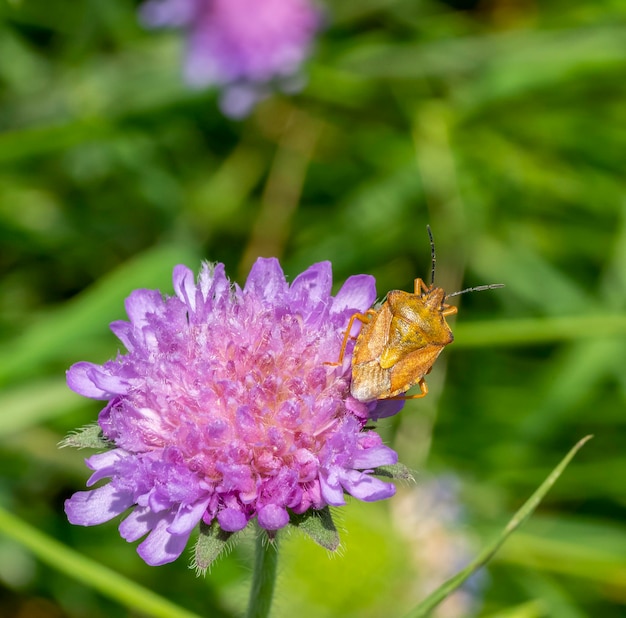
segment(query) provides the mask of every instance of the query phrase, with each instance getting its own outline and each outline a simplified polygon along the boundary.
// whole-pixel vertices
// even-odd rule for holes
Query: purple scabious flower
[[[373,430],[364,429],[367,421],[397,412],[403,402],[391,401],[362,403],[350,396],[350,353],[341,367],[330,364],[338,358],[344,332],[351,314],[369,309],[375,298],[375,281],[368,275],[351,276],[335,296],[331,296],[331,263],[316,263],[288,284],[277,259],[258,259],[243,289],[228,282],[223,264],[204,265],[196,282],[190,269],[177,265],[173,274],[175,296],[164,298],[158,290],[136,290],[125,300],[129,322],[115,321],[110,327],[129,352],[101,365],[80,361],[67,371],[67,384],[78,394],[108,402],[98,417],[99,429],[111,448],[85,460],[93,471],[88,486],[106,478],[110,481],[93,490],[75,493],[64,505],[71,524],[96,525],[130,510],[118,529],[127,542],[144,538],[137,551],[148,564],[160,565],[178,558],[197,524],[216,525],[227,534],[241,530],[254,518],[266,531],[278,530],[306,511],[345,504],[345,493],[365,501],[386,499],[395,493],[395,486],[372,476],[377,467],[396,464],[397,456]]]
[[[257,102],[269,94],[269,84],[273,82],[286,91],[297,89],[301,80],[300,67],[309,54],[314,35],[321,25],[321,16],[310,0],[150,0],[141,7],[141,20],[149,27],[178,27],[187,30],[187,46],[184,74],[188,83],[196,87],[215,86],[222,89],[221,106],[225,114],[236,118],[245,116]]]

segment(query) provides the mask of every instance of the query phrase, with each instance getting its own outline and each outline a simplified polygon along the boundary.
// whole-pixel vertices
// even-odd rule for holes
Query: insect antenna
[[[430,285],[431,289],[434,285],[435,277],[436,259],[435,246],[433,235],[431,229],[429,225],[427,225],[427,230],[430,241],[431,253],[431,272]]]
[[[471,292],[482,291],[500,288],[504,287],[504,284],[487,284],[489,285],[484,285],[473,287],[467,288],[463,290],[448,294],[444,297],[446,299],[466,293]]]

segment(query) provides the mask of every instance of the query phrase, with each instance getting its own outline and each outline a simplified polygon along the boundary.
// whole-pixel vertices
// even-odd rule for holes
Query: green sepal
[[[234,533],[225,531],[221,528],[216,519],[209,525],[201,521],[199,526],[200,532],[199,536],[196,542],[194,554],[191,565],[199,574],[204,574],[218,556],[228,549],[232,542]]]
[[[413,482],[415,480],[408,467],[401,463],[395,463],[397,464],[380,466],[373,470],[373,474],[380,477],[409,481]]]
[[[103,434],[101,428],[96,424],[77,429],[63,439],[58,445],[62,448],[67,447],[101,449],[110,449],[115,448],[115,444],[106,438]]]
[[[291,516],[290,524],[296,527],[311,538],[317,544],[329,550],[334,551],[338,548],[340,541],[339,535],[333,520],[329,507],[325,507],[320,510],[315,510],[311,509],[302,514]]]

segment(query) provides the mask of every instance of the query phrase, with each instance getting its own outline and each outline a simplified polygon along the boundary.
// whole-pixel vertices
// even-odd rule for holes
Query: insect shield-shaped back
[[[425,396],[428,391],[424,377],[430,372],[434,363],[444,347],[453,341],[453,336],[445,318],[456,313],[458,309],[444,302],[448,298],[469,292],[500,288],[503,284],[492,284],[469,288],[446,295],[443,289],[434,286],[436,261],[434,240],[429,226],[427,226],[431,249],[431,283],[428,287],[421,278],[414,280],[414,294],[397,290],[389,292],[385,301],[377,308],[355,314],[350,318],[344,337],[338,362],[329,365],[341,365],[354,321],[359,319],[363,324],[353,349],[351,395],[362,402],[388,398],[417,398]],[[402,395],[410,388],[417,384],[421,390],[419,394],[408,396]]]
[[[444,304],[445,294],[442,288],[426,286],[422,279],[415,279],[415,294],[398,290],[390,291],[384,303],[379,308],[370,310],[360,318],[364,323],[356,341],[352,361],[351,394],[360,401],[368,401],[393,397],[403,394],[411,387],[419,383],[421,393],[415,397],[423,396],[428,392],[423,377],[429,373],[436,359],[444,347],[453,341],[453,335],[444,317],[456,313],[456,308]]]

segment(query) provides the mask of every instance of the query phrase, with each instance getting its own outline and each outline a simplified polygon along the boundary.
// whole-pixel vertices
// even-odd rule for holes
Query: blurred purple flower
[[[245,116],[258,101],[269,94],[272,81],[284,91],[293,91],[301,87],[300,67],[309,54],[314,35],[321,25],[321,16],[310,0],[150,0],[141,7],[140,17],[148,27],[176,27],[185,29],[188,34],[184,73],[188,83],[195,87],[216,86],[222,89],[221,106],[225,114],[236,118]]]
[[[364,501],[384,500],[395,493],[395,486],[370,475],[375,467],[396,463],[397,454],[382,443],[379,434],[363,428],[368,420],[397,412],[403,402],[393,401],[362,403],[350,396],[350,353],[342,366],[327,366],[338,357],[343,333],[351,314],[367,310],[376,298],[375,281],[368,275],[351,276],[333,298],[330,262],[313,265],[288,285],[277,259],[258,259],[243,289],[229,283],[222,264],[203,266],[197,284],[190,269],[178,265],[172,274],[176,296],[163,298],[157,290],[136,290],[127,298],[126,309],[131,322],[114,322],[110,326],[129,352],[101,365],[80,361],[68,370],[68,386],[81,395],[109,401],[99,415],[99,427],[114,449],[91,456],[86,463],[94,472],[87,485],[106,478],[111,481],[93,490],[74,494],[66,503],[66,512],[72,524],[96,525],[132,509],[120,525],[121,536],[131,542],[146,537],[137,550],[146,563],[159,566],[180,556],[194,527],[217,521],[224,531],[240,531],[255,517],[261,527],[272,531],[287,526],[291,514],[345,504],[344,492]]]
[[[392,506],[392,516],[399,531],[406,541],[410,559],[416,571],[414,595],[416,600],[423,599],[456,573],[466,567],[478,550],[475,539],[467,532],[467,513],[461,501],[462,483],[460,478],[450,474],[421,479],[415,487],[401,491]],[[475,574],[443,601],[433,612],[433,618],[454,618],[461,616],[468,618],[478,615],[487,578],[484,570]]]

